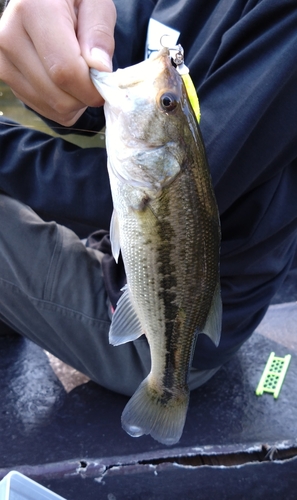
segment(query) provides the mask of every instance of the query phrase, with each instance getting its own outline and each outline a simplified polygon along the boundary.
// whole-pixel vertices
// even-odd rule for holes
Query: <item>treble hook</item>
[[[175,55],[174,63],[178,66],[182,65],[184,62],[184,52],[183,48],[180,44],[175,47],[175,50],[177,50],[177,51]]]
[[[176,66],[179,66],[183,64],[184,62],[184,52],[183,48],[180,44],[176,45],[173,47],[168,46],[163,43],[163,38],[165,37],[169,37],[170,39],[170,35],[166,34],[165,34],[161,36],[160,41],[160,45],[165,48],[166,48],[171,52],[175,52],[174,58],[172,58],[173,61]]]

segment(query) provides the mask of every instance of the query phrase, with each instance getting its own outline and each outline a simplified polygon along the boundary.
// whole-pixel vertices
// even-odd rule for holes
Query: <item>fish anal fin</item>
[[[123,344],[127,342],[135,340],[141,336],[144,333],[142,329],[141,324],[130,299],[129,290],[127,286],[124,287],[124,292],[120,298],[112,318],[112,321],[109,333],[109,343],[115,346]]]
[[[150,386],[150,374],[140,385],[132,397],[128,402],[122,414],[122,426],[125,431],[133,437],[138,437],[145,434],[149,434],[157,441],[168,446],[176,444],[180,440],[183,430],[185,422],[189,400],[189,392],[187,387],[177,393],[170,398],[164,398],[156,396],[156,391],[152,390]]]
[[[221,333],[222,321],[222,304],[220,292],[220,283],[218,282],[216,286],[211,305],[207,319],[204,327],[202,331],[205,334],[213,341],[217,348],[218,344],[219,345]]]

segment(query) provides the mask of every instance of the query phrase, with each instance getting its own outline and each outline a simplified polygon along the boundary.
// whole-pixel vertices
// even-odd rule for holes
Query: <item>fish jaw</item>
[[[166,49],[150,59],[124,69],[119,69],[114,72],[100,72],[92,68],[90,71],[90,76],[93,83],[105,101],[104,105],[107,122],[111,122],[114,127],[114,121],[120,115],[129,117],[131,112],[136,109],[141,109],[142,113],[146,112],[154,102],[155,98],[155,93],[158,92],[164,71],[164,67],[168,67],[172,70],[169,58],[169,51]],[[176,75],[176,81],[178,81],[178,75]]]
[[[171,131],[166,124],[168,120],[166,112],[161,108],[160,99],[168,91],[179,100],[182,94],[182,82],[179,75],[171,63],[168,49],[164,49],[153,58],[123,70],[120,69],[113,73],[101,73],[95,70],[91,70],[91,79],[99,92],[105,100],[104,108],[106,120],[106,146],[108,151],[110,171],[111,175],[117,176],[120,182],[127,182],[134,188],[140,187],[151,191],[150,196],[158,196],[160,189],[172,181],[179,172],[182,161],[183,152],[176,140],[176,128],[173,122]]]
[[[101,72],[93,68],[90,69],[90,76],[93,83],[107,104],[114,109],[128,111],[130,107],[137,107],[151,97],[153,101],[155,92],[163,86],[165,87],[163,74],[165,68],[172,72],[172,67],[169,50],[165,48],[159,52],[148,60],[139,63],[124,69],[119,69],[114,72]],[[175,82],[171,83],[175,85],[180,80],[179,75],[173,72]],[[139,87],[140,91],[135,93],[135,87]],[[152,93],[152,84],[154,88]]]

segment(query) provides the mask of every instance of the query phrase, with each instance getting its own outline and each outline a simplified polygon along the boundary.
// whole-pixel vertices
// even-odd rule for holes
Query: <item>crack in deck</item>
[[[106,477],[116,475],[138,474],[153,471],[156,475],[160,471],[169,469],[173,467],[196,468],[205,466],[212,467],[238,467],[256,463],[284,461],[294,459],[297,455],[297,443],[283,441],[271,444],[261,444],[250,446],[238,445],[185,448],[157,451],[119,457],[113,457],[78,459],[46,464],[14,466],[13,469],[34,480],[72,478],[78,477],[91,478],[98,482],[103,482]],[[0,480],[9,472],[11,468],[0,468]]]

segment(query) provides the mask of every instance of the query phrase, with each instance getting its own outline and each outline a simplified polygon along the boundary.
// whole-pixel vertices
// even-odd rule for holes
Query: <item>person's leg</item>
[[[111,346],[108,341],[108,335],[110,323],[107,305],[107,297],[103,281],[100,262],[100,252],[86,247],[72,231],[53,222],[45,223],[27,206],[5,195],[0,196],[0,319],[17,331],[105,387],[124,394],[131,395],[147,374],[150,367],[149,349],[145,338],[116,347]]]

